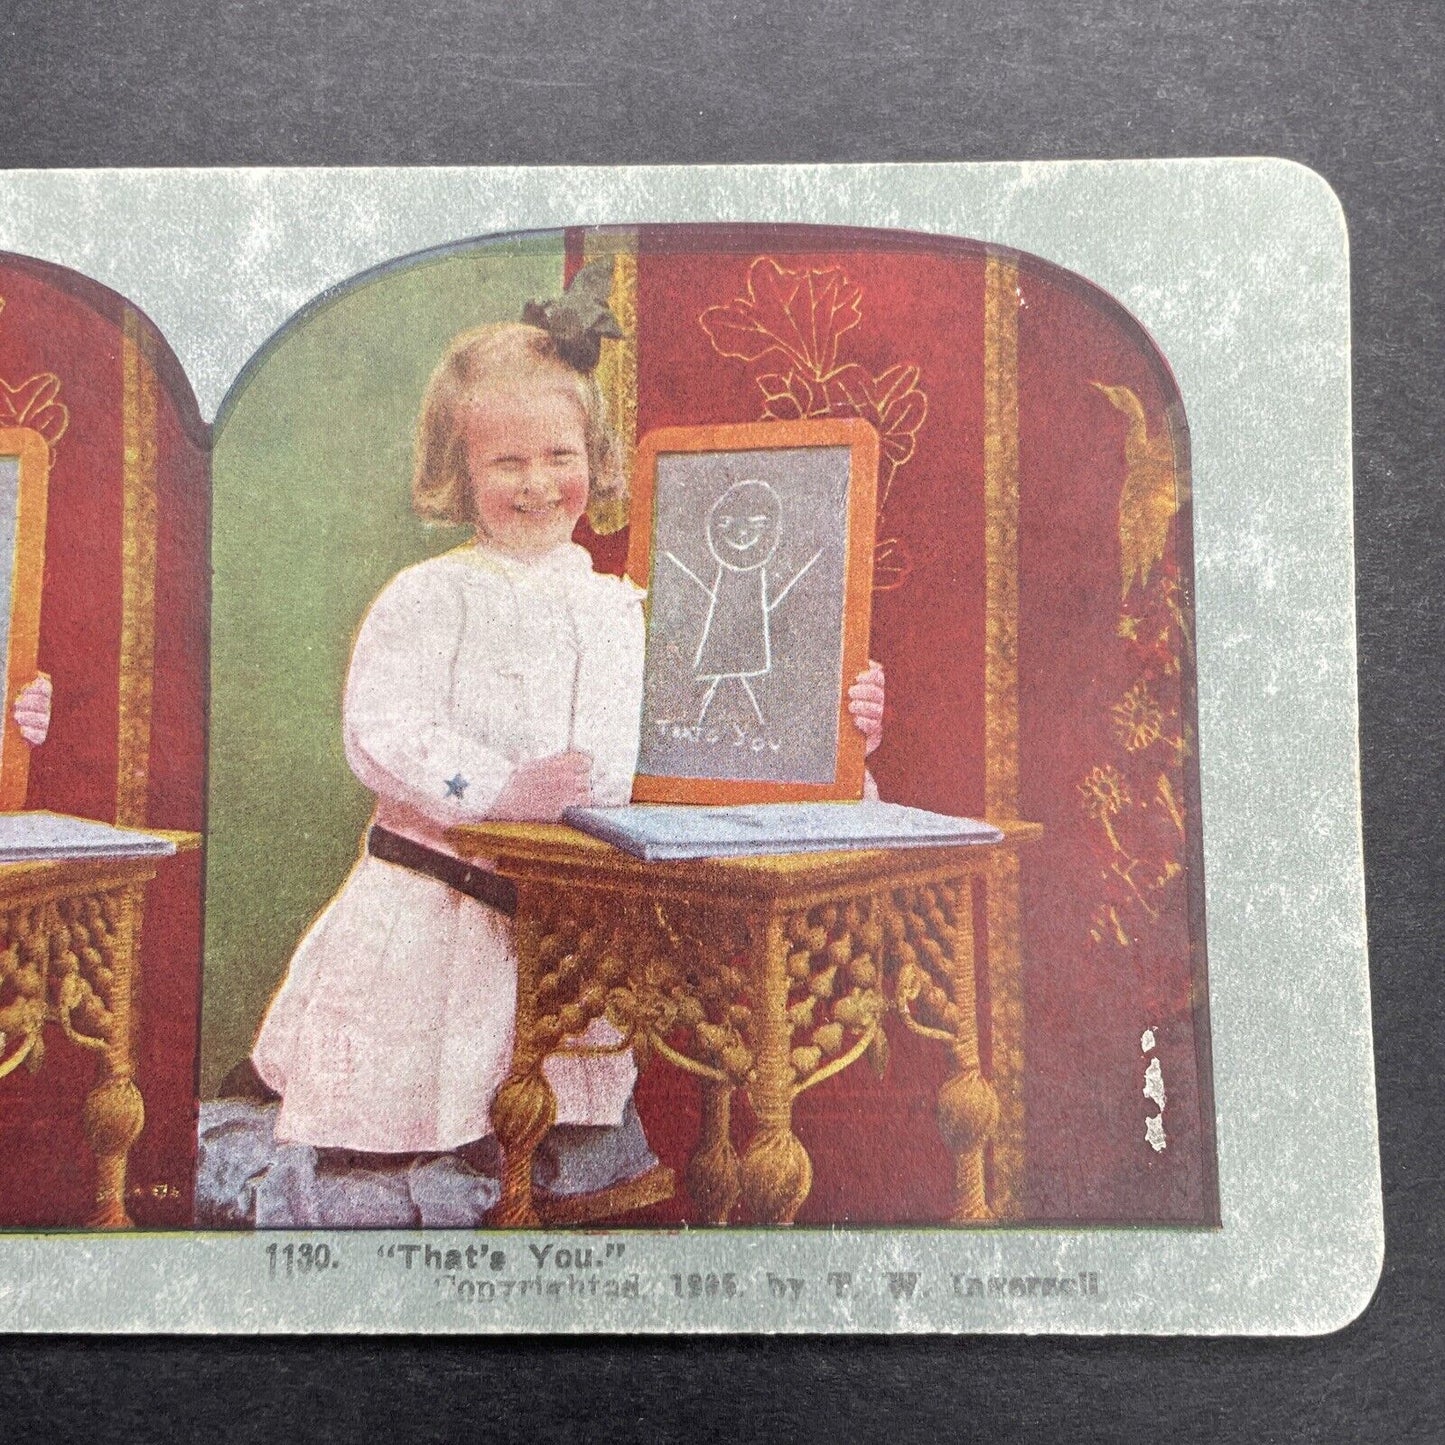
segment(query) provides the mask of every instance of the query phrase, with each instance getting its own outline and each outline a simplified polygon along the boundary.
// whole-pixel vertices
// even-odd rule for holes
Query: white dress
[[[356,776],[378,796],[374,822],[444,852],[448,826],[482,820],[518,763],[575,748],[593,755],[592,796],[599,805],[626,803],[630,795],[639,746],[644,632],[641,591],[622,579],[594,573],[586,550],[569,543],[531,563],[474,544],[399,573],[371,605],[354,645],[344,703],[345,752]],[[489,1104],[510,1068],[517,971],[511,920],[429,877],[363,854],[340,891],[303,938],[259,1032],[252,1058],[261,1077],[283,1096],[275,1133],[282,1140],[376,1152],[448,1150],[490,1133]],[[631,1053],[548,1059],[543,1067],[557,1097],[558,1123],[619,1124],[637,1075]],[[590,1043],[616,1042],[615,1030],[597,1020],[583,1037]]]

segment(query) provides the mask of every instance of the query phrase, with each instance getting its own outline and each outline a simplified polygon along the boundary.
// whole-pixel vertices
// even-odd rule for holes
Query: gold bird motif
[[[1129,418],[1124,447],[1126,475],[1119,506],[1119,531],[1122,583],[1121,598],[1127,598],[1134,583],[1145,586],[1154,566],[1164,554],[1169,527],[1178,510],[1179,502],[1175,479],[1173,451],[1168,434],[1150,437],[1144,407],[1131,388],[1094,381],[1089,384],[1102,393],[1112,406]]]

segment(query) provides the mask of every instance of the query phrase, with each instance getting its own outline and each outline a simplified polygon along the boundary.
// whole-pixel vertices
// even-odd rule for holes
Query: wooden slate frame
[[[847,712],[847,688],[868,663],[879,442],[875,428],[859,418],[848,418],[660,428],[645,435],[638,444],[632,490],[627,575],[644,590],[649,585],[654,544],[656,478],[659,458],[672,453],[721,453],[781,449],[849,447],[850,452],[845,563],[842,664],[834,776],[830,782],[777,781],[720,777],[684,777],[637,773],[632,801],[701,804],[859,800],[864,787],[864,739]]]
[[[31,750],[14,720],[13,709],[18,693],[36,677],[44,562],[50,451],[46,437],[29,427],[0,427],[0,457],[15,458],[18,463],[18,491],[10,593],[8,602],[9,622],[2,724],[0,728],[0,811],[17,811],[25,806]]]

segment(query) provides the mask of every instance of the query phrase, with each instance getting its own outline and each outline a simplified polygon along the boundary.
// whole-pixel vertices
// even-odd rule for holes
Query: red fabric
[[[42,371],[60,377],[59,401],[69,410],[69,426],[52,451],[38,666],[54,678],[54,706],[50,737],[32,755],[26,806],[115,820],[121,592],[122,432],[121,299],[82,277],[24,258],[0,258],[0,377],[13,386]],[[148,820],[153,826],[200,831],[204,812],[209,522],[208,458],[203,424],[174,359],[157,339],[157,478],[158,508],[155,685],[151,740]],[[136,1038],[137,1078],[146,1106],[146,1125],[131,1154],[128,1207],[139,1224],[184,1225],[190,1220],[194,1148],[194,1103],[202,938],[200,854],[192,853],[163,863],[146,896]],[[0,1225],[81,1224],[92,1209],[93,1164],[80,1121],[96,1065],[50,1028],[43,1065],[34,1076],[23,1066],[0,1083]]]
[[[1180,645],[1177,630],[1158,648],[1167,617],[1159,604],[1159,584],[1189,577],[1177,553],[1179,521],[1171,529],[1151,583],[1122,595],[1119,526],[1127,420],[1092,382],[1127,387],[1143,402],[1150,436],[1168,435],[1165,407],[1178,399],[1172,379],[1141,331],[1099,293],[1032,266],[1023,274],[1019,329],[1020,487],[1020,699],[1021,813],[1046,825],[1023,870],[1028,1024],[1026,1095],[1031,1213],[1049,1219],[1201,1221],[1214,1219],[1211,1122],[1201,1115],[1200,1064],[1207,1056],[1203,1027],[1196,1028],[1193,957],[1188,893],[1183,881],[1147,901],[1160,912],[1154,920],[1111,864],[1128,867],[1089,812],[1082,788],[1095,769],[1114,769],[1126,786],[1130,803],[1110,824],[1141,866],[1130,871],[1144,889],[1154,858],[1186,859],[1176,831],[1151,793],[1159,774],[1157,744],[1135,757],[1121,744],[1114,708],[1142,678],[1165,714],[1182,710],[1192,727],[1192,700],[1180,678],[1159,664]],[[1145,1144],[1144,1069],[1157,1054],[1167,1093],[1165,1151]],[[1100,907],[1114,907],[1130,942],[1092,938]],[[1138,619],[1139,639],[1120,637],[1120,618]],[[1159,1046],[1146,1053],[1140,1046],[1146,1028]],[[1188,882],[1203,888],[1197,855]],[[1189,827],[1197,845],[1198,812],[1192,808]],[[1196,984],[1201,1017],[1204,999],[1202,970]]]
[[[153,826],[204,832],[209,658],[209,561],[210,527],[209,450],[200,448],[184,426],[182,404],[162,391],[159,412],[157,569],[155,599],[155,653],[147,817]],[[197,850],[169,861],[148,888],[142,952],[141,1016],[137,1054],[138,1075],[147,1106],[148,1124],[131,1154],[131,1210],[138,1223],[184,1228],[192,1219],[203,930],[203,853]],[[183,405],[195,409],[188,390]]]
[[[1091,921],[1111,884],[1097,826],[1081,806],[1080,779],[1118,752],[1111,707],[1139,674],[1139,651],[1120,639],[1119,501],[1125,478],[1125,420],[1089,382],[1130,385],[1145,402],[1152,431],[1177,392],[1147,337],[1109,298],[1055,268],[1025,261],[1019,329],[1020,447],[1020,815],[1046,824],[1046,841],[1026,852],[1022,869],[1027,1135],[1024,1210],[1031,1219],[1212,1221],[1216,1217],[1208,1107],[1202,959],[1192,955],[1187,888],[1175,888],[1146,948],[1101,951],[1090,938]],[[898,469],[878,530],[908,574],[875,594],[871,651],[887,668],[889,708],[884,745],[872,763],[884,798],[942,811],[978,815],[984,810],[983,249],[970,243],[818,227],[651,227],[641,233],[638,292],[638,434],[666,425],[752,421],[813,398],[797,380],[783,388],[777,355],[750,361],[725,355],[752,312],[704,313],[749,295],[750,266],[764,256],[786,272],[840,272],[860,293],[858,322],[837,336],[837,357],[874,377],[911,364],[928,405],[911,455]],[[793,1119],[816,1171],[799,1223],[935,1221],[947,1217],[952,1173],[933,1120],[937,1088],[952,1066],[944,1050],[892,1028],[893,1058],[883,1081],[863,1062],[799,1098]],[[640,1080],[636,1100],[655,1149],[681,1176],[699,1128],[694,1084],[660,1063]],[[1143,1028],[1155,1028],[1168,1092],[1166,1152],[1145,1145]],[[631,1222],[670,1223],[689,1219],[692,1205],[684,1192]],[[600,566],[620,571],[626,539],[585,536]],[[1173,531],[1166,562],[1187,585],[1189,569]],[[735,1133],[741,1145],[751,1124],[739,1095]],[[1192,716],[1192,695],[1175,679],[1176,705]],[[981,980],[986,1058],[988,979]],[[582,233],[567,236],[575,270]],[[771,276],[754,274],[756,303]]]

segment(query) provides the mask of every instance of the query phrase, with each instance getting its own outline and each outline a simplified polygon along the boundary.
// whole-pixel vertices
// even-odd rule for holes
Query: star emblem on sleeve
[[[469,784],[469,780],[458,773],[445,782],[445,797],[461,800]]]

